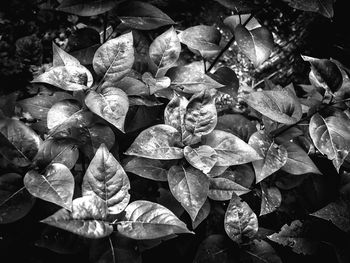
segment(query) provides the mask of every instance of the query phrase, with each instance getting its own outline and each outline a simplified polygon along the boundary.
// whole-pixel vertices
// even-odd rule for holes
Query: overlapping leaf
[[[171,85],[171,81],[170,78],[165,76],[163,77],[154,78],[149,72],[147,72],[142,75],[142,81],[148,86],[150,95],[156,94],[159,91],[163,90],[167,88]]]
[[[175,128],[179,131],[182,136],[183,133],[185,128],[184,123],[184,117],[186,112],[187,104],[188,106],[188,101],[184,96],[180,96],[176,94],[175,94],[171,100],[169,102],[166,107],[164,111],[164,123],[171,126]]]
[[[265,184],[261,182],[261,189],[262,193],[261,198],[261,203],[260,216],[268,214],[276,210],[280,205],[282,200],[282,196],[280,191],[278,188],[274,187],[269,187]]]
[[[64,1],[60,1],[60,5],[57,8],[58,11],[61,11],[81,16],[94,16],[105,13],[106,12],[110,10],[114,7],[115,7],[118,2],[118,0],[87,0],[89,1],[83,0],[62,0]]]
[[[204,173],[206,174],[212,169],[215,164],[217,160],[217,156],[215,150],[209,146],[207,145],[202,145],[197,148],[193,148],[187,145],[184,149],[184,155],[187,161],[194,167],[200,170]]]
[[[283,0],[287,2],[288,2],[291,7],[305,11],[317,12],[318,13],[328,18],[332,18],[334,16],[333,3],[336,1],[334,0]]]
[[[231,200],[233,194],[237,194],[235,195],[239,196],[247,193],[251,190],[235,182],[232,177],[228,175],[228,176],[224,174],[218,177],[212,178],[210,178],[210,182],[208,196],[210,199],[218,201],[222,201]]]
[[[210,212],[211,207],[210,203],[208,199],[207,198],[205,202],[199,211],[195,219],[192,223],[192,225],[193,229],[197,228],[197,226],[201,224],[208,216]]]

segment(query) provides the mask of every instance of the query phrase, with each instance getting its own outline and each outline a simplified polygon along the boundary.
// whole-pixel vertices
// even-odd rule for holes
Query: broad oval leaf
[[[110,10],[117,5],[117,3],[121,1],[115,0],[87,0],[89,1],[83,0],[62,0],[64,1],[60,1],[59,0],[60,4],[56,9],[56,10],[81,16],[94,16],[105,13],[106,12]]]
[[[30,195],[23,185],[23,180],[21,175],[14,173],[8,173],[0,176],[0,224],[5,224],[14,222],[20,219],[26,215],[31,209],[34,204],[35,199]]]
[[[279,189],[275,187],[268,187],[265,183],[261,183],[261,190],[262,192],[261,201],[260,216],[268,214],[273,212],[280,206],[282,201],[282,197],[281,193]]]
[[[237,25],[234,31],[235,38],[238,46],[243,53],[252,61],[255,67],[260,66],[264,61],[268,59],[271,54],[274,47],[273,37],[271,33],[267,28],[263,27],[256,28],[252,30],[247,29],[241,25]]]
[[[211,146],[216,152],[218,156],[218,159],[216,165],[219,166],[226,166],[237,165],[246,163],[261,159],[263,158],[256,152],[256,150],[233,134],[223,131],[215,130],[209,134],[202,137],[202,144]]]
[[[94,113],[98,115],[113,125],[118,129],[124,133],[124,126],[126,115],[128,111],[129,107],[129,101],[126,93],[120,89],[112,87],[104,87],[100,93],[91,90],[85,98],[85,103],[88,108]]]
[[[339,112],[338,116],[331,116],[324,118],[318,113],[314,114],[310,120],[309,129],[310,135],[315,145],[319,151],[323,154],[327,155],[328,159],[332,161],[334,166],[337,170],[339,172],[340,167],[348,154],[350,150],[350,121],[346,114]]]
[[[205,202],[199,211],[195,219],[192,223],[192,225],[193,229],[197,228],[209,215],[211,208],[210,202],[207,198]]]
[[[134,61],[134,57],[133,36],[131,32],[122,35],[116,38],[109,40],[99,47],[95,53],[93,60],[93,67],[97,75],[102,78],[101,82],[108,86],[113,86],[117,81],[121,79],[129,72],[133,65]]]
[[[130,188],[130,182],[123,168],[109,151],[105,145],[101,144],[94,157],[91,161],[84,176],[82,186],[82,196],[93,196],[101,201],[106,207],[109,214],[118,214],[123,211],[128,204],[130,199],[130,194],[127,192]]]
[[[66,230],[81,236],[88,238],[102,238],[110,235],[113,231],[113,226],[104,220],[107,214],[106,208],[104,204],[101,200],[96,198],[92,196],[85,196],[73,200],[71,212],[63,208],[59,210],[54,214],[41,221],[43,223]]]
[[[302,0],[284,0],[284,1],[288,2],[291,7],[297,9],[305,11],[315,12],[320,14],[328,18],[332,18],[334,15],[333,4],[336,0],[306,0],[308,1]]]
[[[188,100],[183,96],[181,96],[176,93],[173,97],[169,102],[165,108],[164,113],[164,123],[171,126],[175,128],[182,134],[183,134],[185,128],[184,123],[184,118],[186,111],[187,106],[188,104]]]
[[[247,188],[239,184],[232,180],[232,178],[224,176],[225,174],[224,172],[223,176],[216,177],[214,178],[210,178],[210,182],[208,196],[210,199],[218,201],[222,201],[231,200],[233,194],[235,194],[238,196],[245,194],[251,191]]]
[[[177,199],[188,213],[193,221],[194,221],[199,211],[203,205],[206,200],[209,189],[209,178],[205,174],[198,170],[192,167],[185,168],[182,166],[175,165],[170,168],[168,172],[168,181],[170,190],[175,198]]]
[[[125,210],[125,220],[117,222],[117,229],[119,233],[130,238],[137,239],[152,239],[159,238],[167,236],[174,234],[187,233],[193,233],[187,229],[186,224],[181,221],[169,210],[163,206],[155,203],[143,200],[139,200],[129,204]]]
[[[167,70],[175,64],[179,57],[181,50],[181,46],[180,41],[176,33],[175,29],[172,27],[154,39],[149,48],[149,55],[156,68],[155,77],[160,77],[164,76]]]
[[[197,148],[191,148],[190,146],[186,146],[184,149],[184,155],[187,161],[194,167],[202,171],[202,172],[206,174],[210,172],[210,171],[214,166],[217,161],[217,157],[216,153],[214,149],[207,145],[202,145]]]
[[[163,76],[165,77],[160,77],[154,78],[151,73],[147,72],[145,72],[142,76],[142,81],[146,84],[149,89],[149,93],[150,95],[157,94],[158,91],[163,91],[171,85],[171,81],[169,77]]]
[[[286,163],[287,159],[287,151],[284,146],[276,144],[269,136],[264,133],[258,131],[253,134],[249,139],[249,143],[260,155],[264,157],[262,160],[257,160],[252,162],[255,171],[256,179],[256,183],[260,182],[272,174],[280,169]]]
[[[302,111],[300,101],[299,103],[298,98],[287,89],[282,89],[280,90],[275,90],[261,91],[253,92],[243,97],[249,106],[271,119],[277,122],[285,124],[293,124],[300,120],[302,116]]]
[[[197,26],[190,27],[179,33],[179,38],[182,43],[188,46],[190,50],[206,59],[209,59],[217,55],[221,50],[219,44],[221,37],[220,31],[213,26],[199,25]]]
[[[130,147],[125,154],[154,159],[164,160],[179,159],[183,158],[183,149],[174,146],[181,141],[181,137],[179,132],[173,127],[168,125],[160,124],[151,127],[141,132]]]
[[[243,237],[253,238],[257,234],[258,230],[258,220],[256,215],[249,206],[248,204],[235,194],[233,194],[230,202],[227,208],[225,215],[224,224],[225,230],[227,234],[233,241],[237,243],[241,243]]]
[[[141,30],[150,30],[158,28],[162,26],[176,24],[173,20],[159,9],[154,6],[150,4],[139,1],[127,1],[124,5],[120,5],[117,10],[118,14],[118,18],[121,20],[122,24],[130,28]]]
[[[69,169],[65,165],[58,163],[55,163],[48,165],[43,174],[35,170],[31,170],[27,172],[24,178],[24,184],[27,190],[34,196],[41,199],[58,205],[68,210],[72,210],[72,201],[74,189],[74,178]]]
[[[20,121],[12,119],[0,119],[0,153],[5,159],[14,164],[18,166],[23,167],[30,165],[33,159],[37,153],[42,143],[40,136],[36,134],[33,130]]]

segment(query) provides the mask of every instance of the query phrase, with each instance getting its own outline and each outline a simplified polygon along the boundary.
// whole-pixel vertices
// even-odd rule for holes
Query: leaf
[[[261,24],[257,21],[255,17],[250,18],[252,14],[244,14],[240,15],[232,15],[225,18],[223,22],[230,30],[233,34],[235,29],[238,25],[247,23],[244,27],[248,30],[253,30],[253,29],[261,27]],[[249,18],[249,22],[248,20]]]
[[[180,66],[172,68],[168,70],[167,75],[171,80],[171,84],[174,88],[176,90],[192,94],[199,92],[206,89],[218,88],[223,87],[223,85],[214,80],[210,77],[204,73],[204,68],[201,72],[198,68],[194,62],[185,66]]]
[[[91,111],[104,119],[121,131],[124,132],[124,125],[127,112],[129,108],[129,101],[127,96],[125,92],[120,89],[112,87],[107,87],[102,89],[100,93],[91,90],[85,98],[85,104]]]
[[[279,189],[275,187],[269,187],[264,183],[263,182],[259,185],[261,185],[261,191],[262,196],[261,197],[261,201],[260,216],[268,214],[273,212],[280,206],[282,201],[282,197],[281,193]]]
[[[337,200],[334,202],[332,202],[328,204],[328,205],[313,213],[311,215],[322,219],[331,221],[332,223],[340,229],[345,232],[349,232],[350,230],[350,212],[348,204],[342,200]]]
[[[215,129],[224,131],[229,132],[238,137],[246,142],[248,142],[249,139],[252,134],[257,130],[254,124],[245,117],[243,115],[237,114],[227,114],[222,116],[218,117],[217,127],[216,125]]]
[[[227,234],[233,241],[237,243],[241,243],[243,237],[253,238],[257,234],[258,230],[258,222],[256,214],[252,210],[247,203],[242,200],[235,194],[233,194],[225,214],[224,224],[225,230]]]
[[[119,1],[115,0],[87,0],[89,1],[83,0],[62,0],[64,1],[60,1],[60,5],[56,8],[56,10],[81,16],[94,16],[105,13],[106,12],[110,10],[114,7],[116,6]]]
[[[180,142],[180,135],[178,131],[174,128],[168,125],[158,124],[147,129],[141,132],[129,148],[124,154],[154,159],[164,160],[179,159],[183,158],[183,149],[175,146],[176,144]]]
[[[209,146],[205,145],[202,145],[197,148],[191,148],[190,146],[186,146],[184,149],[184,155],[187,161],[194,167],[200,170],[205,174],[209,173],[215,164],[217,160],[217,156],[215,150]]]
[[[211,208],[210,203],[208,199],[207,198],[205,202],[199,211],[195,219],[192,223],[192,228],[194,229],[198,227],[208,216]]]
[[[125,220],[117,222],[117,229],[119,233],[130,238],[141,240],[144,239],[153,239],[163,237],[174,234],[187,233],[193,233],[187,229],[186,225],[175,216],[171,211],[164,207],[158,204],[143,200],[139,200],[129,204],[125,210]]]
[[[279,233],[275,233],[267,237],[268,239],[281,245],[291,247],[294,252],[299,254],[310,255],[314,253],[317,249],[319,244],[320,243],[305,236],[305,232],[304,227],[302,222],[298,220],[294,220],[290,225],[285,224],[281,229]]]
[[[68,210],[72,210],[72,201],[74,189],[74,178],[69,169],[65,165],[58,163],[55,163],[48,165],[43,174],[37,171],[33,170],[28,171],[24,178],[24,184],[27,190],[34,196],[41,199],[58,205]]]
[[[339,111],[339,114],[331,116],[324,118],[318,113],[313,115],[310,121],[309,128],[309,132],[313,142],[318,150],[323,154],[327,156],[329,160],[332,160],[334,166],[337,170],[339,172],[340,167],[348,154],[350,150],[350,121],[348,117],[343,113]]]
[[[50,69],[37,77],[31,83],[44,83],[69,91],[76,91],[88,89],[88,77],[86,69],[82,66],[76,66],[71,65],[67,66],[59,66],[50,68]]]
[[[280,169],[288,173],[295,175],[300,175],[309,173],[322,174],[307,154],[300,146],[292,142],[287,142],[283,144],[282,144],[287,150],[288,156],[287,161],[283,167]]]
[[[47,126],[50,130],[66,121],[70,118],[81,109],[81,106],[79,102],[75,100],[67,99],[68,100],[63,100],[56,103],[51,107],[47,114]]]
[[[57,211],[57,212],[43,220],[41,222],[76,234],[88,238],[102,238],[110,235],[113,231],[113,226],[108,223],[104,221],[107,213],[106,206],[100,200],[92,196],[85,196],[73,200],[72,207],[72,212],[69,211],[63,208]]]
[[[87,66],[92,65],[94,55],[96,51],[101,45],[99,44],[94,44],[94,45],[84,48],[70,52],[70,54],[76,58],[81,64]]]
[[[221,37],[220,32],[214,26],[198,25],[196,26],[190,27],[179,33],[178,37],[183,44],[187,45],[190,50],[196,54],[201,56],[205,59],[209,59],[217,55],[221,50],[219,44]]]
[[[261,91],[253,92],[243,97],[248,105],[262,114],[275,121],[281,123],[290,125],[295,123],[301,119],[302,115],[301,105],[296,96],[286,89],[280,89],[282,90]]]
[[[228,176],[225,176],[225,172],[224,174],[218,177],[212,178],[210,178],[210,182],[208,196],[210,199],[218,201],[222,201],[231,200],[233,194],[237,194],[235,195],[239,196],[247,193],[251,191],[250,190],[237,183]]]
[[[168,69],[174,65],[178,59],[181,51],[181,46],[180,41],[176,33],[175,29],[172,27],[154,39],[149,48],[149,55],[156,69],[155,73],[155,77],[163,77]]]
[[[188,104],[188,100],[183,96],[181,96],[176,93],[173,97],[169,102],[165,108],[164,113],[164,123],[175,128],[179,131],[181,135],[184,133],[185,126],[184,125],[184,118],[186,111],[187,106]]]
[[[155,94],[159,91],[163,91],[171,85],[171,81],[169,77],[163,77],[153,78],[153,76],[148,72],[147,72],[142,75],[142,81],[146,84],[149,89],[150,96],[151,95]]]
[[[133,36],[131,32],[122,35],[116,38],[109,40],[99,47],[95,53],[93,60],[93,67],[98,77],[102,77],[101,83],[103,83],[104,87],[113,87],[116,82],[121,79],[129,72],[133,65],[134,61],[134,57]]]
[[[94,157],[91,161],[84,176],[82,186],[82,196],[92,196],[100,200],[105,205],[108,214],[119,214],[125,209],[129,202],[130,198],[128,191],[130,188],[130,182],[123,168],[108,150],[104,144],[101,144]]]
[[[316,12],[328,18],[332,18],[334,15],[333,4],[336,0],[306,0],[308,1],[300,0],[283,0],[286,1],[293,8],[301,10],[306,11]]]
[[[150,30],[158,28],[162,26],[176,24],[173,20],[159,9],[154,6],[150,4],[139,1],[132,1],[130,2],[126,2],[125,5],[120,5],[118,8],[118,18],[121,20],[122,24],[130,28],[141,30]]]
[[[226,178],[246,188],[250,188],[252,185],[255,179],[255,174],[253,169],[251,165],[249,164],[242,164],[244,165],[239,165],[234,167],[234,168],[231,167],[225,171],[219,176],[225,178]]]
[[[24,167],[30,165],[34,157],[37,153],[42,142],[41,138],[30,128],[20,121],[12,119],[0,119],[0,153],[5,159],[14,164],[20,167]]]
[[[255,9],[259,7],[254,0],[214,0],[219,3],[225,7],[232,10],[236,12],[243,13],[248,13]]]
[[[150,95],[149,89],[146,85],[146,84],[139,80],[133,77],[126,76],[123,78],[114,85],[115,88],[118,88],[122,90],[129,96],[145,96]]]
[[[172,161],[165,161],[140,157],[133,157],[125,164],[124,169],[126,172],[130,172],[142,177],[145,178],[157,181],[167,181],[167,173],[169,168],[171,167],[168,165],[172,163]]]
[[[234,135],[227,132],[218,130],[215,130],[209,134],[202,137],[202,144],[210,146],[216,151],[218,158],[216,165],[221,166],[226,166],[237,165],[261,159],[263,158],[249,145]]]
[[[206,200],[209,189],[209,178],[205,174],[198,170],[192,167],[185,168],[182,166],[176,166],[171,167],[168,172],[168,181],[170,190],[175,198],[177,199],[188,213],[193,221],[194,221],[199,211],[203,205]]]
[[[256,183],[260,182],[272,174],[277,171],[282,167],[283,167],[287,160],[287,150],[281,145],[276,144],[269,136],[264,133],[259,132],[255,132],[249,139],[249,143],[260,155],[264,157],[264,159],[260,160],[253,161],[253,166],[255,171],[256,179]]]
[[[263,240],[259,240],[255,239],[256,240],[253,240],[249,247],[245,250],[245,253],[247,253],[251,259],[253,263],[262,263],[260,262],[267,263],[282,263],[281,259],[277,254],[274,248],[267,242]]]
[[[8,173],[0,175],[0,224],[6,224],[14,222],[20,219],[29,213],[34,204],[35,199],[30,195],[23,185],[23,180],[21,175],[14,173]]]
[[[243,25],[237,25],[234,31],[235,38],[238,46],[242,53],[244,53],[253,63],[255,67],[260,66],[263,62],[267,60],[271,54],[274,47],[273,37],[270,31],[265,27],[261,27],[250,30],[246,29]]]

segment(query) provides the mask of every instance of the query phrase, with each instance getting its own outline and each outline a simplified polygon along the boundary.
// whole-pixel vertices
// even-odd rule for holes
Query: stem
[[[111,248],[112,255],[113,259],[113,263],[116,263],[115,253],[113,243],[110,237],[108,237],[110,246]]]
[[[206,64],[206,60],[207,59],[203,58],[203,62],[204,70],[205,74],[207,71]]]
[[[104,15],[103,20],[103,43],[105,43],[107,39],[107,24],[108,26],[107,19],[107,11]]]

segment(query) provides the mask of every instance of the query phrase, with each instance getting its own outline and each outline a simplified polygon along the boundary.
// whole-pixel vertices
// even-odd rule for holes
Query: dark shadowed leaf
[[[146,84],[139,80],[133,77],[126,76],[118,82],[113,86],[122,90],[129,96],[145,96],[150,95],[149,89],[146,85]]]
[[[40,172],[33,170],[28,171],[24,178],[24,184],[27,189],[33,196],[58,205],[68,210],[72,210],[72,201],[74,189],[74,178],[69,169],[65,165],[58,163],[54,163],[49,165],[48,165],[44,172]]]
[[[142,81],[146,84],[149,89],[150,96],[151,95],[152,95],[158,92],[158,91],[163,90],[167,88],[171,85],[171,81],[170,78],[165,76],[163,77],[154,78],[149,72],[147,72],[142,75]]]
[[[143,30],[151,30],[166,25],[171,25],[176,23],[173,20],[159,9],[154,6],[150,4],[139,1],[129,1],[118,7],[118,16],[122,23],[122,24],[134,29]]]
[[[167,105],[164,111],[164,123],[173,127],[177,129],[181,134],[182,135],[184,131],[185,128],[184,123],[184,118],[186,111],[187,106],[188,104],[188,100],[183,96],[181,96],[176,93]]]
[[[223,131],[215,130],[209,134],[202,137],[202,144],[211,146],[215,150],[217,154],[218,158],[216,165],[221,166],[225,166],[236,165],[258,160],[263,158],[252,147],[236,136],[230,133]]]
[[[282,263],[281,259],[277,254],[275,250],[270,244],[263,240],[259,240],[255,239],[250,244],[245,250],[245,253],[251,258],[251,262],[254,263]]]
[[[255,174],[253,169],[251,165],[249,164],[241,164],[243,165],[234,166],[233,168],[231,167],[225,171],[219,176],[221,177],[229,179],[246,188],[250,188],[253,183],[255,179]]]
[[[164,207],[158,204],[143,200],[139,200],[129,204],[125,210],[125,219],[117,223],[117,229],[119,233],[125,236],[135,239],[153,239],[167,236],[172,234],[189,233],[193,233],[187,229],[186,225],[175,216],[171,211]]]
[[[256,214],[252,210],[247,203],[242,200],[234,193],[230,202],[226,210],[224,224],[225,230],[227,234],[234,242],[241,243],[243,237],[253,238],[257,234],[258,230],[258,222]]]
[[[141,132],[130,147],[125,154],[129,155],[133,155],[146,158],[164,160],[177,159],[181,159],[183,156],[183,149],[174,146],[181,141],[180,133],[176,129],[171,126],[167,125],[160,124],[151,127]]]
[[[274,43],[272,34],[267,28],[263,27],[256,28],[252,30],[247,29],[241,25],[237,25],[234,31],[235,38],[238,46],[243,53],[252,61],[255,67],[260,66],[264,61],[268,59],[274,47]]]
[[[129,101],[126,93],[120,89],[112,87],[106,87],[101,90],[101,92],[90,91],[85,98],[85,103],[88,108],[94,113],[98,115],[113,125],[118,129],[124,133],[124,124],[127,112],[129,108]]]
[[[172,166],[168,172],[168,181],[170,190],[174,196],[181,204],[188,213],[193,221],[194,221],[199,211],[203,205],[206,200],[209,189],[209,178],[205,174],[198,170],[192,167],[185,168],[182,166]]]
[[[280,205],[282,200],[282,196],[280,191],[278,188],[274,187],[270,187],[266,185],[263,181],[260,185],[261,185],[261,203],[260,216],[265,215],[271,213],[277,209]]]
[[[84,48],[77,50],[76,50],[70,53],[73,56],[83,65],[89,66],[87,65],[92,65],[94,55],[96,51],[100,46],[100,44],[97,44]]]
[[[159,192],[159,196],[157,199],[157,203],[161,205],[162,205],[170,210],[179,218],[181,217],[185,210],[184,209],[181,205],[175,198],[169,190],[162,187],[161,186],[158,190]]]
[[[187,161],[194,167],[200,170],[204,173],[206,174],[212,169],[215,164],[217,160],[217,156],[215,150],[209,146],[205,145],[202,145],[197,148],[193,148],[187,145],[184,149],[184,155]]]
[[[255,9],[259,7],[254,0],[214,0],[216,1],[225,7],[232,10],[236,12],[238,11],[240,13],[248,13]]]
[[[301,105],[296,96],[287,89],[282,89],[280,90],[275,90],[261,91],[253,92],[243,97],[248,105],[262,114],[275,121],[280,123],[289,124],[293,124],[300,120],[302,113]]]
[[[192,225],[193,229],[197,228],[197,226],[201,224],[208,216],[211,208],[210,203],[208,199],[207,198],[205,202],[199,211],[195,219],[192,223]]]
[[[106,12],[110,10],[117,5],[117,3],[121,1],[115,0],[62,0],[64,1],[60,1],[60,5],[56,8],[59,11],[61,11],[81,16],[94,16],[105,13]]]
[[[155,67],[155,72],[154,77],[160,77],[164,76],[167,70],[175,64],[179,57],[181,50],[181,46],[180,41],[176,32],[174,28],[172,27],[154,39],[149,48],[149,55]]]
[[[134,57],[133,36],[131,32],[122,35],[116,38],[109,40],[99,47],[95,53],[93,60],[93,67],[98,77],[102,78],[101,82],[104,82],[104,85],[110,86],[114,86],[117,81],[121,79],[129,72],[133,65],[134,61]]]
[[[318,13],[328,18],[332,18],[334,15],[333,4],[336,0],[283,0],[287,2],[288,2],[291,7],[305,11],[317,12]]]
[[[218,177],[212,178],[210,178],[210,184],[209,188],[208,197],[213,200],[219,201],[223,201],[230,200],[232,197],[233,193],[239,196],[243,194],[248,193],[250,190],[235,182],[232,177],[225,174],[226,172],[224,174]]]
[[[264,133],[258,131],[253,134],[249,139],[249,143],[260,155],[264,157],[262,160],[253,161],[253,166],[255,171],[256,179],[256,183],[258,183],[277,171],[286,163],[287,159],[287,151],[284,146],[276,144],[269,136]]]
[[[36,134],[33,130],[20,121],[12,119],[0,119],[0,153],[5,159],[14,164],[18,166],[22,167],[30,165],[34,157],[37,153],[42,143],[40,136]]]
[[[63,208],[59,210],[54,214],[41,221],[43,223],[59,228],[63,229],[87,238],[100,238],[108,236],[113,232],[113,226],[107,222],[103,221],[107,214],[107,210],[105,204],[101,200],[96,198],[92,196],[85,196],[73,200],[72,207],[72,212],[69,211]]]
[[[5,224],[14,222],[25,216],[31,209],[34,204],[35,199],[30,195],[23,185],[23,180],[21,175],[14,173],[8,173],[0,176],[0,224]]]
[[[101,144],[94,157],[91,161],[84,176],[82,186],[82,196],[92,196],[100,200],[106,207],[108,214],[118,214],[123,211],[129,202],[130,196],[128,192],[130,188],[130,182],[123,168],[109,151],[104,144]]]

